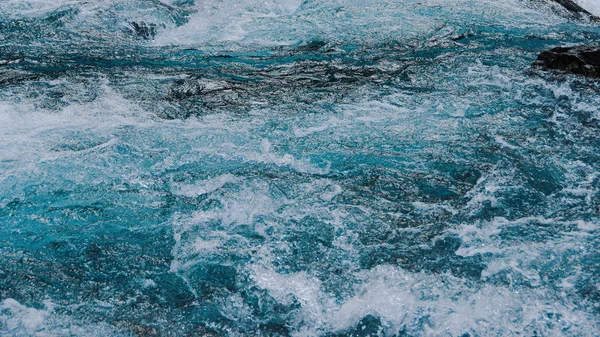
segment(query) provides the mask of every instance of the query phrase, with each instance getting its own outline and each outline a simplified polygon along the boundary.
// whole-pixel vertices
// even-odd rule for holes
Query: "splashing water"
[[[0,221],[0,336],[594,336],[600,329],[600,87],[598,80],[540,71],[530,66],[540,52],[557,45],[598,44],[600,28],[590,22],[574,21],[557,7],[538,1],[367,1],[233,1],[153,0],[53,1],[0,1]]]

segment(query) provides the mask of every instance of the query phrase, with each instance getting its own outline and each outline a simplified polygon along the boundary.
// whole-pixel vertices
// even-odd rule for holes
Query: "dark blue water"
[[[6,336],[598,336],[600,324],[600,81],[538,70],[530,65],[541,51],[560,45],[600,43],[600,26],[571,18],[557,7],[538,1],[369,1],[244,1],[144,0],[61,1],[0,0],[0,334]]]

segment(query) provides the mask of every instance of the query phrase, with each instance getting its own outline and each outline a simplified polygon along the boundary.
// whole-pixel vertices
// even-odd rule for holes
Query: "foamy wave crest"
[[[593,313],[580,310],[576,303],[557,301],[543,292],[533,289],[514,289],[489,285],[475,286],[464,280],[447,275],[413,274],[391,266],[379,266],[371,270],[358,272],[354,275],[359,281],[354,288],[354,296],[340,301],[324,292],[319,280],[302,273],[287,275],[278,274],[270,270],[256,269],[253,276],[258,285],[284,304],[295,300],[303,305],[295,321],[297,329],[294,336],[312,336],[328,332],[360,333],[361,331],[384,336],[400,334],[417,335],[436,335],[461,336],[467,334],[475,335],[498,336],[531,334],[575,336],[592,334],[600,327]]]

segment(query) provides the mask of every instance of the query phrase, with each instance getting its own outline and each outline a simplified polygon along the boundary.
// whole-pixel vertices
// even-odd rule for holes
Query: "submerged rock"
[[[535,64],[545,69],[557,69],[577,74],[593,77],[600,77],[600,46],[578,46],[574,47],[557,47],[550,50],[542,52],[539,56]]]

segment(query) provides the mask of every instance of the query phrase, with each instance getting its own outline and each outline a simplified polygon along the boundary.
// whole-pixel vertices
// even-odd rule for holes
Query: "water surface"
[[[531,68],[539,52],[558,45],[597,44],[600,40],[599,26],[575,20],[559,8],[536,1],[403,0],[165,1],[148,0],[58,1],[0,1],[0,336],[594,336],[600,329],[600,89],[599,81]]]

